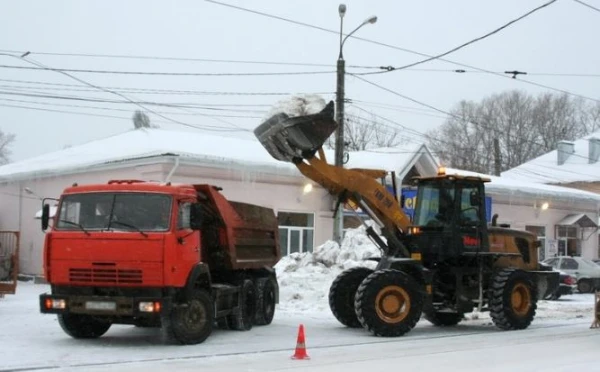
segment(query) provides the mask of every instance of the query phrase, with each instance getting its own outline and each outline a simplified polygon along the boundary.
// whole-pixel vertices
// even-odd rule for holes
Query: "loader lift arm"
[[[376,242],[387,257],[399,254],[404,257],[410,257],[409,252],[398,237],[405,234],[411,222],[409,218],[403,211],[398,202],[377,179],[385,177],[388,173],[383,170],[357,169],[347,169],[327,163],[322,145],[338,125],[333,119],[333,105],[331,101],[322,111],[316,114],[295,117],[279,114],[272,117],[255,129],[254,133],[261,143],[275,159],[294,163],[303,175],[321,185],[342,202],[350,201],[365,211],[380,227],[383,235],[387,240],[387,244],[370,228],[367,232]]]

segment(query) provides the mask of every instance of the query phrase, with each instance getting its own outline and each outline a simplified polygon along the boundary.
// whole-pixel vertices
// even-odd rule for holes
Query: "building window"
[[[578,228],[575,226],[557,226],[556,228],[558,244],[558,256],[581,256],[581,242],[577,238]]]
[[[542,261],[547,258],[546,242],[546,238],[545,227],[543,226],[531,226],[527,225],[529,226],[525,226],[525,230],[534,234],[535,234],[540,242],[540,247],[538,251],[538,261]]]
[[[288,255],[294,253],[312,252],[314,245],[314,213],[301,213],[283,212],[279,211],[277,216],[278,220],[281,251],[282,256]]]

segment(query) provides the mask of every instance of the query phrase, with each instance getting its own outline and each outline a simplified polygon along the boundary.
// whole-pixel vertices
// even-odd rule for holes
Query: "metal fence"
[[[19,232],[13,231],[0,231],[0,296],[7,294],[14,294],[16,289],[17,282],[19,257],[18,253],[19,245]]]

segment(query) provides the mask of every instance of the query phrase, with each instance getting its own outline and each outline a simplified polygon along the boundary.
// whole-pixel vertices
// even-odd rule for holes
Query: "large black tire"
[[[256,283],[257,299],[255,321],[253,322],[257,325],[267,325],[271,323],[274,317],[276,304],[276,292],[277,288],[274,277],[264,277],[257,279]]]
[[[590,280],[586,279],[580,279],[577,284],[577,288],[580,293],[589,293],[593,292],[593,286]]]
[[[358,288],[355,298],[355,311],[362,326],[376,336],[389,337],[397,337],[405,334],[415,327],[421,316],[423,305],[423,295],[419,289],[419,284],[406,273],[396,270],[387,269],[375,271],[365,278]]]
[[[498,328],[506,330],[518,330],[527,328],[532,322],[536,312],[537,304],[537,292],[529,275],[525,271],[509,268],[498,271],[492,279],[490,295],[490,315],[494,323]]]
[[[58,314],[58,320],[59,324],[65,333],[74,338],[79,339],[92,339],[100,337],[106,333],[111,326],[110,322],[99,320],[91,315],[69,314]]]
[[[358,319],[356,314],[354,305],[356,292],[361,282],[374,271],[364,267],[355,267],[346,270],[339,274],[330,287],[329,296],[329,305],[333,314],[339,322],[348,327],[355,328],[362,327]]]
[[[166,343],[173,344],[198,344],[203,342],[209,337],[212,332],[214,319],[214,309],[212,297],[206,290],[196,290],[190,299],[183,303],[174,304],[170,312],[162,315],[162,330]]]
[[[256,292],[256,288],[252,280],[247,279],[243,281],[241,288],[241,292],[239,308],[238,310],[228,316],[228,322],[231,329],[245,331],[252,329],[255,317],[257,300]]]
[[[442,327],[453,326],[457,325],[463,318],[464,314],[460,313],[442,312],[429,311],[424,313],[424,318],[434,325]]]

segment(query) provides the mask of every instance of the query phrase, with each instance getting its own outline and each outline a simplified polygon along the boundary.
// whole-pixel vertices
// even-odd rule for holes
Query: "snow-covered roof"
[[[600,139],[600,130],[580,139],[572,142],[574,152],[567,156],[565,162],[561,165],[558,164],[558,150],[554,150],[525,163],[504,172],[500,175],[507,177],[518,179],[525,179],[533,182],[548,183],[563,183],[600,181],[600,161],[590,163],[590,139]]]
[[[488,178],[492,180],[485,185],[486,190],[501,193],[511,192],[529,194],[533,196],[544,197],[549,197],[572,198],[580,200],[591,200],[597,203],[600,202],[600,194],[590,192],[576,189],[533,182],[522,179],[517,179],[501,176],[501,177],[474,172],[467,171],[450,168],[446,168],[446,174],[453,174]]]
[[[168,155],[175,155],[204,164],[214,164],[225,167],[235,164],[250,168],[265,167],[272,172],[301,175],[293,164],[274,160],[257,140],[209,135],[204,133],[144,128],[130,131],[10,164],[0,166],[0,180],[10,181],[16,178],[33,178],[87,170],[95,166],[114,164],[152,157]],[[350,153],[349,162],[344,166],[359,168],[372,168],[398,171],[412,164],[419,154],[429,154],[423,144],[413,144],[400,148],[355,152]],[[327,150],[326,154],[328,162],[333,163],[334,155],[333,150]]]

